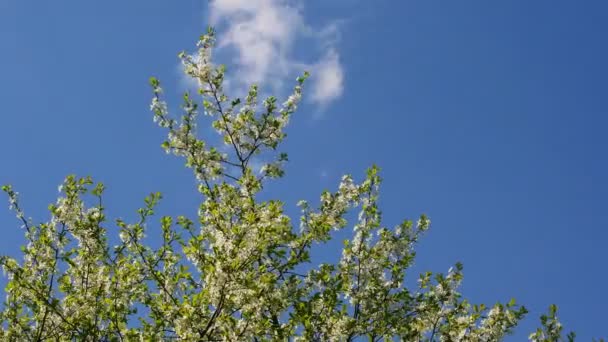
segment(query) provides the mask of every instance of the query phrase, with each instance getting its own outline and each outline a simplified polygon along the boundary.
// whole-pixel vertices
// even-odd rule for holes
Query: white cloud
[[[339,55],[336,50],[332,49],[313,67],[313,74],[318,75],[312,80],[313,86],[312,99],[317,103],[323,107],[327,106],[332,101],[340,97],[343,93],[344,73],[342,66],[339,59]]]
[[[324,108],[343,94],[344,72],[336,46],[338,31],[336,23],[322,28],[313,28],[306,24],[302,12],[303,0],[213,0],[210,4],[210,23],[218,29],[218,48],[223,51],[228,50],[234,53],[232,61],[236,68],[232,74],[238,74],[238,78],[230,78],[233,88],[241,90],[253,82],[271,88],[274,93],[286,90],[285,85],[291,87],[291,81],[304,70],[310,70],[312,74],[309,85],[312,102]],[[325,50],[317,60],[304,62],[292,57],[294,46],[301,39],[311,40],[314,47]]]

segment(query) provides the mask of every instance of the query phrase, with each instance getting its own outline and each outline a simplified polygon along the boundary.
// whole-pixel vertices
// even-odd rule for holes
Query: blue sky
[[[112,216],[131,218],[145,195],[154,190],[165,193],[160,214],[194,214],[197,196],[190,172],[182,167],[182,160],[165,155],[159,147],[164,133],[151,122],[149,76],[159,76],[173,105],[188,85],[180,75],[176,53],[191,48],[207,23],[218,24],[221,48],[216,58],[230,66],[232,88],[238,89],[243,81],[260,80],[269,90],[283,95],[302,68],[314,71],[303,105],[292,121],[284,148],[291,155],[286,178],[269,187],[268,195],[284,199],[292,212],[298,199],[314,200],[323,189],[334,189],[342,173],[351,173],[359,180],[372,162],[383,169],[382,209],[387,226],[424,212],[432,218],[432,229],[420,244],[416,272],[427,270],[445,272],[456,260],[465,263],[464,294],[474,302],[508,301],[513,296],[532,311],[512,340],[523,340],[537,323],[537,317],[551,303],[559,304],[561,320],[584,340],[607,335],[605,326],[608,301],[605,245],[608,240],[608,160],[606,156],[608,116],[608,48],[605,43],[608,30],[608,3],[601,1],[412,1],[378,0],[292,1],[289,7],[283,0],[251,1],[246,9],[230,7],[242,0],[218,0],[212,9],[202,0],[172,2],[147,0],[88,2],[69,0],[59,2],[2,0],[0,6],[1,183],[11,183],[20,193],[27,213],[38,221],[48,218],[45,209],[57,196],[57,187],[66,174],[90,175],[108,185],[107,206]],[[18,223],[7,210],[0,210],[2,253],[16,253],[23,240]],[[319,260],[333,260],[338,253],[337,244],[317,251]],[[247,27],[257,34],[239,32],[238,27]]]

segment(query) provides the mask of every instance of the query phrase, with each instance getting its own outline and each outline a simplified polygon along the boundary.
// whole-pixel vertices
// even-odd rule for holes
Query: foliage
[[[344,176],[335,192],[323,192],[317,206],[301,201],[299,226],[295,228],[279,200],[260,201],[258,196],[268,182],[283,176],[287,155],[277,151],[285,135],[284,129],[297,107],[308,73],[298,78],[292,95],[283,104],[271,96],[259,103],[257,85],[251,86],[245,99],[227,97],[224,87],[225,68],[210,63],[215,34],[211,30],[199,40],[196,54],[180,53],[186,74],[198,83],[198,95],[184,94],[181,119],[172,119],[163,100],[160,82],[152,77],[154,120],[169,133],[162,147],[168,152],[184,158],[196,178],[202,200],[195,220],[182,216],[160,218],[160,232],[147,230],[161,195],[155,192],[146,198],[136,223],[115,220],[120,239],[111,247],[106,233],[110,224],[103,203],[104,186],[86,178],[68,177],[60,188],[60,199],[49,207],[50,221],[37,224],[26,218],[18,202],[17,193],[9,186],[3,187],[18,218],[22,221],[27,242],[22,261],[4,255],[0,260],[8,280],[0,334],[3,341],[117,341],[177,339],[187,341],[251,340],[352,341],[364,337],[371,341],[497,341],[510,332],[527,312],[513,301],[488,307],[470,304],[456,291],[463,278],[462,265],[457,264],[445,274],[422,273],[414,289],[404,286],[405,275],[415,258],[414,246],[431,221],[423,214],[416,221],[406,220],[392,230],[382,225],[378,201],[381,178],[375,165],[368,170],[365,179],[357,183],[351,176]],[[351,241],[346,241],[339,264],[307,265],[312,247],[332,239],[332,231],[346,228],[346,213],[359,209]],[[228,149],[212,146],[197,137],[197,116],[201,112],[210,117]],[[561,329],[553,306],[549,315],[542,319],[543,328],[529,336],[532,341],[562,341]],[[252,165],[261,154],[274,157],[258,171]],[[145,242],[146,234],[159,235],[162,242],[156,249]]]

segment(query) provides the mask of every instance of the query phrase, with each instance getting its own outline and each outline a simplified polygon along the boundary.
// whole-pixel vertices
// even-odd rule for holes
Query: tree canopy
[[[60,198],[49,206],[50,220],[38,224],[26,216],[11,185],[4,186],[11,208],[21,222],[27,242],[19,259],[2,255],[0,262],[8,279],[5,302],[0,313],[0,336],[3,341],[316,341],[499,341],[514,329],[528,311],[513,300],[491,306],[470,303],[457,291],[463,278],[462,265],[457,263],[445,274],[427,272],[419,276],[416,287],[406,286],[404,282],[415,259],[415,245],[431,224],[425,214],[414,220],[407,219],[395,227],[385,227],[378,203],[381,180],[378,166],[371,166],[360,181],[346,174],[335,190],[322,192],[319,203],[298,202],[302,215],[295,221],[285,214],[281,200],[261,200],[259,195],[267,183],[283,176],[288,155],[280,150],[287,123],[299,104],[308,73],[298,77],[293,92],[284,102],[272,96],[259,101],[257,84],[250,87],[245,98],[230,98],[225,87],[225,67],[211,62],[215,36],[212,29],[199,38],[196,54],[179,53],[186,74],[198,84],[198,94],[184,93],[180,117],[171,117],[158,79],[149,80],[153,90],[151,109],[154,121],[168,133],[162,146],[165,151],[185,159],[185,165],[192,170],[201,199],[197,217],[163,216],[155,224],[154,211],[162,196],[155,192],[145,198],[136,222],[110,219],[104,205],[104,185],[86,177],[68,176],[60,188]],[[311,249],[332,239],[332,230],[352,229],[352,239],[345,241],[340,262],[310,266]],[[530,335],[530,341],[573,341],[574,334],[563,335],[554,305],[541,319],[541,327]],[[225,144],[217,147],[197,135],[199,114],[208,116]],[[347,222],[347,213],[359,211],[355,222]],[[161,240],[159,247],[148,243],[147,236]],[[253,166],[261,159],[268,161],[259,169]]]

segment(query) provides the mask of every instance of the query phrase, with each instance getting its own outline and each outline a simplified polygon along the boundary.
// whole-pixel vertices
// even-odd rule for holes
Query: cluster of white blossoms
[[[559,321],[557,317],[557,306],[551,305],[549,309],[549,313],[546,315],[542,315],[541,318],[542,328],[538,329],[529,336],[529,340],[532,342],[563,341],[563,326]],[[575,333],[570,332],[566,337],[569,342],[573,342],[575,337]],[[603,338],[598,341],[603,341]]]
[[[253,85],[243,100],[226,96],[223,85],[225,68],[211,63],[214,35],[212,29],[198,41],[196,55],[180,54],[185,73],[199,85],[198,95],[184,94],[180,119],[172,119],[158,80],[150,79],[154,94],[150,108],[158,125],[167,130],[167,140],[161,144],[165,151],[184,158],[186,166],[192,169],[202,198],[196,219],[164,216],[157,225],[150,220],[162,195],[153,193],[146,197],[135,222],[129,224],[121,219],[109,223],[102,199],[104,187],[88,178],[69,176],[60,188],[60,199],[49,207],[51,218],[47,223],[33,224],[25,218],[12,187],[4,186],[10,206],[24,226],[27,243],[22,261],[2,256],[0,262],[8,279],[5,304],[0,312],[0,341],[353,341],[364,338],[370,341],[500,341],[527,312],[513,301],[491,307],[470,304],[457,292],[463,276],[460,263],[444,274],[422,273],[415,289],[404,286],[406,273],[415,260],[414,247],[431,222],[424,214],[415,222],[407,219],[393,229],[383,226],[378,201],[381,180],[378,167],[370,167],[364,180],[358,184],[351,176],[344,176],[336,190],[322,192],[318,206],[300,200],[299,228],[284,212],[284,203],[278,200],[259,200],[267,182],[283,176],[287,155],[278,151],[288,122],[301,100],[306,74],[298,78],[293,93],[282,104],[272,95],[258,104],[258,87]],[[352,210],[360,211],[338,264],[324,263],[315,268],[308,263],[315,248],[333,238],[333,233],[350,225],[346,218]],[[543,327],[529,337],[533,341],[560,341],[561,329],[553,307],[550,316],[542,316]],[[197,137],[197,121],[206,118],[223,138],[224,146],[213,146]],[[254,159],[261,154],[270,159],[257,173],[253,168]],[[148,245],[147,236],[160,237],[160,244]],[[119,239],[106,236],[117,230]],[[201,109],[206,116],[198,118]]]

